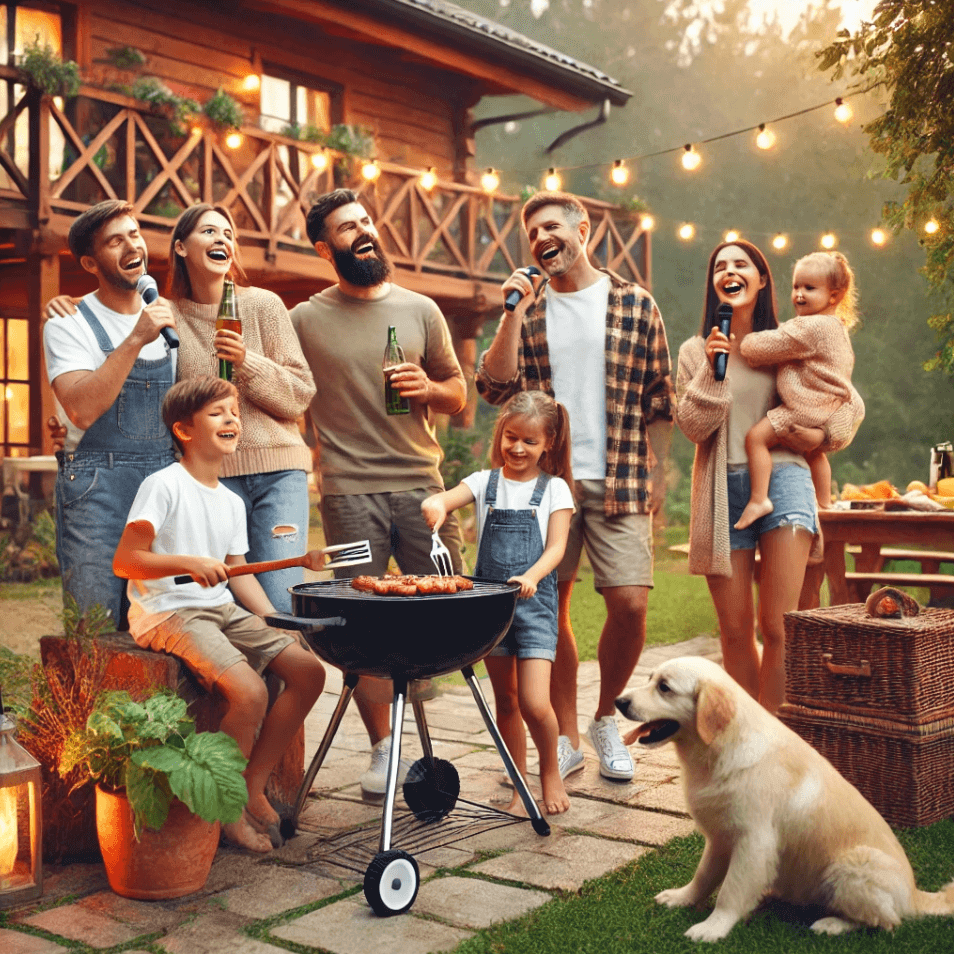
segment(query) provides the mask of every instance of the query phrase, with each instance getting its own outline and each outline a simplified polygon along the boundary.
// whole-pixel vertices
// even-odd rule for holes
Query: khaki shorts
[[[218,606],[180,609],[160,624],[134,637],[140,646],[174,655],[183,660],[207,689],[211,689],[226,670],[239,663],[246,662],[260,675],[278,654],[297,640],[288,632],[268,626],[261,618],[248,612],[232,601]]]
[[[594,585],[596,589],[633,585],[653,587],[653,559],[652,516],[647,514],[624,514],[607,516],[604,511],[605,481],[585,479],[576,481],[576,510],[572,517],[565,555],[558,568],[558,580],[563,582],[575,579],[584,545],[594,572]]]

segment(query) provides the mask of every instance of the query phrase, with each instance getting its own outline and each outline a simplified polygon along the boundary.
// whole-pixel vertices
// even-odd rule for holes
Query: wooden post
[[[29,431],[30,454],[53,454],[52,445],[45,423],[54,412],[55,407],[51,389],[46,386],[46,373],[42,342],[43,307],[50,299],[59,294],[60,278],[60,265],[58,255],[31,251],[27,257],[29,362],[28,367],[30,388]],[[42,474],[33,474],[31,478],[31,492],[37,497],[41,496],[39,484]]]

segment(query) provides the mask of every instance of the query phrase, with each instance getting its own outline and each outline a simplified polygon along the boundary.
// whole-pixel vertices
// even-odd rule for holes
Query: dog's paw
[[[695,942],[714,942],[722,939],[727,936],[738,919],[734,917],[725,915],[714,911],[706,920],[690,927],[685,933],[686,937]]]
[[[670,908],[684,907],[691,906],[697,902],[694,895],[690,890],[690,886],[688,885],[681,888],[668,889],[658,893],[655,897],[655,901],[660,904]]]
[[[818,934],[838,935],[850,932],[856,929],[857,925],[850,921],[834,916],[829,916],[818,920],[811,925],[811,930]]]

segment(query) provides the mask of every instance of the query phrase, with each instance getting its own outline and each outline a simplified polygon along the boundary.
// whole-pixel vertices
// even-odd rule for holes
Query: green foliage
[[[373,130],[363,126],[348,124],[335,124],[328,132],[318,131],[319,135],[310,141],[316,142],[328,148],[352,157],[367,159],[372,158],[375,142]]]
[[[207,118],[218,127],[229,130],[238,129],[244,124],[244,114],[240,104],[220,87],[202,107],[202,111]]]
[[[35,661],[31,657],[13,652],[6,647],[0,645],[0,687],[3,693],[3,702],[4,708],[19,712],[29,705],[30,698],[31,675]]]
[[[49,511],[44,510],[31,522],[21,523],[13,533],[0,536],[0,582],[29,581],[58,575],[59,571],[56,553],[56,538],[55,523]]]
[[[85,611],[81,611],[75,597],[70,593],[64,591],[61,618],[66,636],[80,640],[94,640],[104,633],[115,631],[115,622],[112,618],[110,611],[100,604],[94,604]]]
[[[50,96],[74,97],[78,94],[81,81],[78,65],[73,61],[63,61],[48,43],[41,44],[38,34],[34,43],[26,47],[22,57],[18,63],[18,69],[25,77],[29,85]]]
[[[222,732],[196,733],[193,720],[187,714],[186,702],[165,689],[142,702],[135,702],[125,690],[103,694],[87,721],[85,730],[76,731],[67,739],[59,767],[61,777],[80,766],[91,779],[110,789],[125,789],[133,812],[137,839],[144,825],[158,831],[165,821],[173,798],[179,798],[190,810],[207,821],[237,822],[249,797],[242,772],[247,763],[234,739]]]
[[[320,128],[311,124],[302,125],[297,123],[291,123],[284,126],[281,130],[279,134],[288,138],[304,142],[324,144],[327,134]]]
[[[147,61],[146,57],[141,51],[134,47],[128,46],[110,48],[106,50],[106,57],[109,63],[120,69],[133,70],[145,65]]]
[[[159,111],[166,113],[170,131],[175,136],[184,136],[191,120],[199,111],[199,104],[193,100],[173,93],[161,80],[153,76],[144,76],[136,79],[131,87],[122,87],[121,91]]]
[[[649,210],[649,206],[646,201],[635,195],[620,199],[617,203],[621,209],[632,215],[639,215]]]
[[[954,304],[954,110],[954,61],[951,56],[951,38],[954,33],[954,5],[948,2],[900,0],[883,0],[874,11],[874,22],[864,22],[855,34],[840,29],[837,39],[818,54],[820,71],[831,72],[834,80],[849,74],[859,86],[879,89],[889,97],[883,112],[863,127],[873,151],[884,157],[883,177],[898,181],[907,189],[903,200],[884,203],[883,218],[897,233],[904,229],[920,233],[926,259],[922,272],[930,284],[944,295],[949,308]],[[938,370],[954,378],[954,313],[935,314],[929,321],[940,343],[937,354],[923,365],[928,370]],[[941,226],[933,235],[923,235],[924,224],[932,218]]]

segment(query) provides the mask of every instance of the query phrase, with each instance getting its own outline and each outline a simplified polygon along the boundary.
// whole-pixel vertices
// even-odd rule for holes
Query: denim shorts
[[[759,536],[783,526],[802,526],[814,535],[818,532],[817,508],[815,494],[809,470],[796,464],[783,463],[773,466],[768,495],[775,508],[771,513],[758,519],[743,530],[736,530],[734,526],[748,502],[750,494],[750,480],[748,468],[729,469],[727,475],[730,546],[731,550],[755,549]]]
[[[494,656],[512,656],[521,659],[539,658],[554,662],[556,653],[557,635],[557,598],[556,573],[552,573],[540,581],[536,595],[528,600],[518,599],[512,624],[504,638],[489,655]]]

